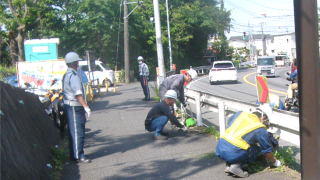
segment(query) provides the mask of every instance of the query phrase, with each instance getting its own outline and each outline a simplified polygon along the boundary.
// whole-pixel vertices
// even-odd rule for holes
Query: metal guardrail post
[[[106,92],[108,92],[108,80],[106,76],[105,81]]]
[[[200,94],[197,94],[195,97],[196,106],[197,120],[197,124],[198,126],[202,126],[202,115],[201,111],[200,98]]]
[[[101,96],[100,86],[100,82],[98,77],[97,80],[98,87],[97,85],[98,91],[99,96]]]
[[[225,107],[224,102],[219,102],[219,106],[218,104],[219,110],[219,126],[220,138],[222,137],[223,133],[224,133],[226,128],[225,113]]]

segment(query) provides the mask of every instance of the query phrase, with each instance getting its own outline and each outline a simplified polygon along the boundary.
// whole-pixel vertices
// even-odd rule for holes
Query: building
[[[250,50],[250,54],[249,56],[251,61],[258,58],[257,57],[257,56],[268,55],[276,55],[280,53],[285,53],[292,59],[296,57],[296,50],[295,33],[293,32],[294,33],[280,34],[276,35],[264,34],[265,35],[259,34],[255,34],[247,36],[246,40],[243,39],[243,36],[233,36],[228,39],[229,46],[233,46],[237,53],[238,53],[237,49],[246,47],[246,48]],[[245,56],[245,54],[240,54],[240,56]]]

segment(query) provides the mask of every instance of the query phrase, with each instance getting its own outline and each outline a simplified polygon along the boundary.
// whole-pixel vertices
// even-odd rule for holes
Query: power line
[[[230,2],[231,1],[225,0],[225,2],[226,2],[230,5],[240,10],[241,11],[253,16],[259,15],[257,14],[252,12],[239,6],[235,4]]]
[[[265,8],[274,10],[285,11],[292,11],[293,13],[293,9],[290,10],[286,9],[279,9],[270,7],[264,6],[258,3],[253,0],[245,0],[251,3]]]

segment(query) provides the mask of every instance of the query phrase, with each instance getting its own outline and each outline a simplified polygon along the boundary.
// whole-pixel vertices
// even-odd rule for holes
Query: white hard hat
[[[138,56],[137,61],[144,60],[142,56]]]
[[[167,98],[176,99],[177,101],[177,92],[173,90],[168,90],[165,94],[165,98]]]
[[[65,57],[65,61],[67,64],[70,63],[77,61],[80,61],[81,60],[78,54],[74,52],[70,52],[68,53],[67,53]]]
[[[272,117],[272,112],[273,112],[272,108],[268,105],[270,104],[262,104],[264,105],[260,105],[257,109],[257,111],[263,111],[261,112],[267,116],[270,121]]]
[[[193,81],[197,76],[197,72],[195,70],[191,69],[187,72],[191,77]]]

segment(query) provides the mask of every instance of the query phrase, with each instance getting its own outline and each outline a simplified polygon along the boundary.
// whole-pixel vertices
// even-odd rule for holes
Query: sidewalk
[[[225,162],[216,157],[214,153],[217,142],[214,137],[196,132],[188,132],[172,131],[170,122],[166,125],[165,130],[169,132],[169,139],[165,141],[155,141],[152,133],[145,131],[143,122],[148,112],[156,103],[155,101],[146,102],[141,100],[144,98],[140,83],[133,83],[128,85],[122,84],[117,87],[117,92],[110,91],[97,98],[96,102],[89,104],[92,113],[86,125],[85,154],[92,159],[92,163],[88,164],[78,164],[68,161],[63,172],[63,180],[78,180],[135,179],[139,180],[144,179],[188,179],[192,180],[217,179],[221,179],[226,180],[235,178],[224,173],[225,166]],[[277,180],[300,179],[300,176],[293,176],[287,173],[273,172],[266,170],[255,174],[251,174],[247,179],[258,179],[263,180],[270,179]],[[217,118],[218,115],[208,111],[203,113],[203,120]],[[151,97],[155,96],[153,89],[150,87]]]

